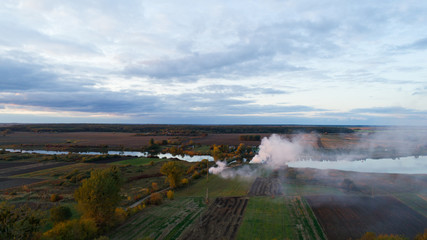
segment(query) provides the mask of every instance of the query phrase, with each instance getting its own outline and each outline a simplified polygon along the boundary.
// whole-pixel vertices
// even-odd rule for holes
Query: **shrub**
[[[195,171],[192,176],[192,179],[196,179],[200,178],[201,175],[200,174],[198,171]]]
[[[26,205],[20,207],[16,207],[5,202],[0,202],[0,239],[30,239],[37,238],[40,233],[38,233],[44,221],[44,217],[41,211],[33,210]]]
[[[70,219],[72,215],[72,213],[69,207],[65,206],[58,206],[51,209],[50,210],[50,218],[52,222],[57,223]]]
[[[94,239],[97,235],[98,229],[94,220],[89,218],[90,219],[83,219],[77,220],[79,219],[70,220],[63,222],[61,222],[56,225],[50,230],[44,233],[43,237],[47,239],[64,240],[85,240]]]
[[[187,178],[183,178],[181,182],[182,185],[188,185],[189,181]]]
[[[162,197],[160,193],[152,193],[150,196],[150,204],[156,205],[160,205],[162,201]]]
[[[152,190],[153,192],[158,190],[159,188],[157,183],[156,182],[152,182]]]
[[[114,218],[116,222],[116,224],[118,224],[122,223],[126,220],[127,216],[127,212],[122,208],[117,208],[115,209]]]
[[[169,200],[173,200],[174,198],[174,192],[171,190],[170,189],[167,193],[167,197]]]
[[[51,202],[56,202],[62,199],[63,197],[59,195],[55,194],[51,194],[50,199]]]

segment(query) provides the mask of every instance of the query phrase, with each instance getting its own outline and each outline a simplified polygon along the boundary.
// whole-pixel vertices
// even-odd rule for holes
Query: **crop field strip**
[[[0,162],[0,170],[8,168],[23,166],[31,164],[34,164],[31,162]]]
[[[43,181],[45,181],[45,179],[24,178],[0,178],[0,190],[2,190],[20,186],[25,185],[31,184]]]
[[[201,216],[196,223],[195,223],[181,235],[179,239],[186,240],[197,240],[202,239],[206,240],[227,239],[234,239],[238,231],[239,226],[242,221],[245,209],[248,202],[248,197],[218,197]]]
[[[237,238],[238,239],[290,239],[326,239],[326,238],[320,226],[308,205],[299,197],[280,197],[276,198],[266,197],[251,197],[248,204]]]
[[[168,202],[159,207],[151,207],[139,213],[132,217],[114,232],[110,237],[110,239],[116,239],[121,240],[146,238],[155,239],[175,239],[180,236],[183,231],[198,218],[205,207],[203,202],[203,198],[183,198]]]
[[[22,174],[48,169],[67,165],[69,165],[72,163],[54,162],[49,162],[45,163],[36,163],[24,165],[14,166],[7,168],[0,169],[0,177],[5,177]]]
[[[396,195],[394,197],[396,198],[406,205],[423,215],[427,218],[427,201],[419,196],[420,195],[412,194],[408,194],[410,193],[406,194],[402,194]]]
[[[251,187],[248,194],[250,196],[271,196],[282,195],[282,186],[278,178],[265,178],[257,177]]]
[[[326,196],[312,196],[306,197],[308,202],[327,235],[328,239],[333,240],[354,238],[358,238],[367,232],[372,232],[390,234],[399,234],[407,237],[412,238],[418,233],[422,233],[427,226],[427,218],[392,197],[379,196],[381,197],[342,196],[324,195]]]

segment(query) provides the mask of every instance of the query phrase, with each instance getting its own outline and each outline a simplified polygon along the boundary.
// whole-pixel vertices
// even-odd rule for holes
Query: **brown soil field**
[[[0,169],[2,169],[14,167],[23,166],[28,165],[33,163],[30,162],[1,162],[0,165]]]
[[[204,239],[205,240],[228,239],[234,239],[238,231],[238,229],[242,221],[243,215],[248,202],[248,198],[242,197],[222,197],[216,199],[209,207],[205,213],[200,217],[198,221],[194,224],[181,235],[179,239],[194,240]]]
[[[0,169],[0,177],[5,177],[32,172],[57,167],[68,165],[73,163],[55,162],[46,162],[44,163],[35,163],[23,165],[18,164],[17,166],[13,166],[13,165],[8,168],[6,168]]]
[[[396,234],[403,235],[412,239],[417,234],[422,233],[427,226],[427,218],[416,212],[393,197],[382,196],[373,198],[369,197],[355,196],[331,196],[312,196],[306,197],[307,200],[324,230],[329,240],[354,239],[359,238],[367,232],[374,232],[378,234]]]
[[[282,195],[282,186],[278,178],[265,178],[257,177],[252,185],[248,194],[250,196],[271,196]]]
[[[261,141],[240,141],[239,137],[242,135],[259,135],[262,137],[261,138],[270,136],[272,134],[210,134],[204,137],[191,137],[191,141],[192,140],[196,143],[198,143],[204,145],[221,144],[230,145],[234,145],[236,146],[242,143],[249,146],[257,146],[259,145]]]
[[[0,190],[2,190],[6,189],[20,186],[25,185],[31,184],[43,181],[46,179],[42,179],[24,178],[0,178]]]
[[[82,146],[95,146],[106,145],[116,147],[124,146],[125,147],[135,148],[147,145],[150,139],[152,138],[156,141],[161,140],[176,139],[176,136],[138,136],[134,133],[122,133],[100,132],[81,132],[59,133],[44,133],[22,132],[15,132],[4,136],[0,136],[0,145],[10,145],[19,144],[40,146],[48,144],[60,144],[66,146],[71,146],[75,145]]]

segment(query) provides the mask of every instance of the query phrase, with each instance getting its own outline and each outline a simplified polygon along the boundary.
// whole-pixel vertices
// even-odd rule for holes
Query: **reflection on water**
[[[292,162],[288,163],[289,167],[302,168],[331,169],[349,171],[363,172],[382,173],[390,173],[413,174],[427,174],[427,156],[420,156],[419,158],[411,157],[402,157],[398,159],[392,159],[388,158],[380,159],[371,159],[352,161],[346,161],[342,160],[334,161],[315,161],[311,160]]]
[[[214,160],[212,156],[208,155],[197,155],[193,156],[187,155],[173,155],[169,153],[165,154],[161,153],[156,155],[160,158],[165,158],[169,159],[174,158],[185,161],[191,162],[195,162],[200,161],[207,158],[210,162]],[[101,155],[105,154],[114,155],[131,156],[138,157],[146,157],[149,155],[147,152],[125,151],[109,151],[107,152],[71,152],[73,154],[88,155]],[[30,150],[10,149],[5,149],[6,151],[13,152],[32,153],[52,155],[56,155],[69,154],[70,152],[66,151],[58,151],[36,150]]]

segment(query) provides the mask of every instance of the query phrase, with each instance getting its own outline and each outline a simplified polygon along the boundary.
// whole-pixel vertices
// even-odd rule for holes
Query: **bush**
[[[126,220],[127,216],[127,212],[122,208],[117,208],[115,209],[114,218],[116,222],[116,224],[118,224],[122,223]]]
[[[59,195],[55,194],[51,194],[50,199],[51,202],[56,202],[62,199],[63,197]]]
[[[156,205],[160,205],[162,202],[162,197],[160,193],[152,193],[150,196],[150,204]]]
[[[156,182],[152,182],[152,190],[153,192],[158,191],[159,188],[157,183]]]
[[[65,206],[58,206],[51,209],[50,210],[50,220],[55,223],[57,223],[70,219],[72,215],[72,213],[69,207]]]
[[[196,179],[200,178],[201,175],[200,174],[198,171],[195,171],[192,176],[192,179]]]
[[[41,211],[33,210],[26,205],[20,207],[16,207],[5,202],[0,202],[0,239],[35,239],[40,235],[39,231],[44,221],[44,217]]]
[[[173,200],[174,198],[174,192],[171,190],[170,189],[167,193],[167,197],[169,200]]]
[[[184,185],[188,185],[189,181],[187,178],[183,178],[181,181],[181,184]]]
[[[97,235],[98,229],[94,220],[92,219],[73,219],[75,220],[70,220],[63,222],[61,222],[56,225],[50,230],[44,233],[43,236],[45,239],[66,240],[87,240],[94,239]]]

